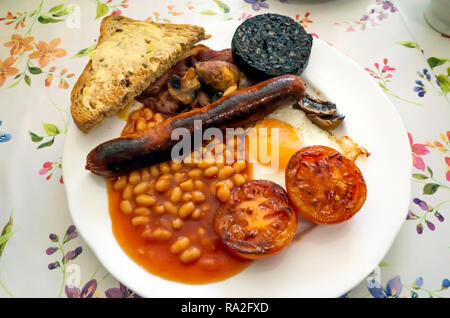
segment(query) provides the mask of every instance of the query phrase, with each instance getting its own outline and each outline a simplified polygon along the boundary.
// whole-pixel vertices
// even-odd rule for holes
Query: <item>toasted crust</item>
[[[86,133],[91,129],[99,125],[108,117],[116,113],[134,101],[134,97],[138,95],[147,87],[171,67],[189,50],[198,42],[209,37],[203,28],[198,26],[183,24],[175,24],[151,23],[158,27],[163,28],[169,33],[183,36],[187,39],[187,43],[181,45],[181,52],[174,52],[166,59],[159,62],[156,70],[152,70],[143,66],[143,67],[136,71],[130,76],[128,85],[117,84],[112,90],[105,91],[96,97],[102,102],[96,105],[87,106],[83,104],[83,89],[88,86],[94,76],[94,71],[92,67],[92,61],[90,60],[79,77],[71,92],[71,112],[73,120],[79,129]],[[122,16],[108,16],[102,20],[100,28],[100,34],[97,45],[101,44],[109,38],[116,32],[128,24],[139,21]]]

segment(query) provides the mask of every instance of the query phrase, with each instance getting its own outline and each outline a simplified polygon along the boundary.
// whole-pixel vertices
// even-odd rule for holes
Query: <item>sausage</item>
[[[152,165],[170,159],[171,149],[179,141],[171,139],[172,132],[178,128],[186,128],[193,135],[195,120],[202,120],[202,130],[212,127],[222,128],[247,124],[260,119],[272,112],[279,106],[296,103],[304,97],[306,88],[301,78],[295,75],[282,75],[230,94],[204,107],[192,110],[167,119],[155,126],[145,131],[113,139],[105,142],[96,147],[88,154],[86,168],[95,174],[107,177],[116,177],[131,171]]]

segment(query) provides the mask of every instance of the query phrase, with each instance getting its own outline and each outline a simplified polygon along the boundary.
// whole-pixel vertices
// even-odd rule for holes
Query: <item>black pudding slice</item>
[[[233,37],[231,46],[234,61],[240,69],[249,75],[258,79],[265,79],[286,74],[293,74],[300,75],[307,66],[312,46],[312,36],[306,32],[302,26],[290,17],[270,13],[255,16],[242,23],[237,29]]]

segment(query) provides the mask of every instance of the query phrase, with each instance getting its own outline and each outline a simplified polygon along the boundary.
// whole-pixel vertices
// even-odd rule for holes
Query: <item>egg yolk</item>
[[[294,127],[291,125],[279,119],[269,118],[257,122],[254,128],[250,130],[246,144],[246,146],[251,157],[261,165],[280,169],[285,169],[290,159],[295,152],[302,148],[302,143]],[[275,166],[277,157],[278,155],[278,167]]]

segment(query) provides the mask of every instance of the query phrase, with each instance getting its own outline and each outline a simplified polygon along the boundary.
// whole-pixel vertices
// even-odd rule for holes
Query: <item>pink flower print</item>
[[[395,68],[388,65],[388,59],[384,57],[383,61],[383,65],[380,69],[380,64],[376,61],[374,64],[376,71],[374,71],[366,67],[365,70],[369,72],[371,76],[375,78],[376,79],[381,79],[384,81],[389,78],[392,78],[392,74],[388,73],[396,70]]]
[[[388,60],[389,59],[385,58],[384,57],[383,62],[384,65],[382,71],[383,73],[391,71],[395,71],[396,70],[395,68],[388,65]]]
[[[426,155],[430,152],[429,151],[424,144],[413,144],[412,134],[408,133],[408,136],[410,143],[412,151],[413,160],[413,164],[415,168],[423,171],[425,170],[425,164],[421,156]]]
[[[446,180],[449,181],[450,181],[450,157],[445,157],[445,161],[447,166],[446,169],[447,169],[446,174]]]
[[[51,162],[46,162],[43,164],[43,168],[39,170],[39,174],[42,175],[44,175],[48,173],[51,169],[53,165],[53,163]]]
[[[388,65],[387,66],[388,60],[387,58],[384,58],[383,63],[384,63],[383,70],[381,71],[386,72],[391,71],[395,71],[395,68]]]
[[[390,73],[396,70],[395,68],[388,65],[388,59],[384,57],[383,64],[380,68],[380,64],[376,62],[374,64],[375,68],[371,69],[367,67],[365,69],[370,75],[378,81],[378,84],[385,93],[393,97],[403,101],[409,103],[419,106],[423,106],[423,104],[418,103],[403,98],[397,95],[389,89],[388,84],[390,83],[390,79],[394,76]]]
[[[45,176],[45,180],[50,180],[55,173],[57,171],[61,169],[62,169],[61,159],[59,159],[59,160],[51,162],[45,162],[42,166],[42,168],[38,171],[39,175]],[[63,181],[62,174],[59,179],[59,183],[63,184]]]
[[[246,14],[248,13],[243,12],[241,16],[238,20],[240,21],[244,21],[252,17],[252,15],[250,14]]]

